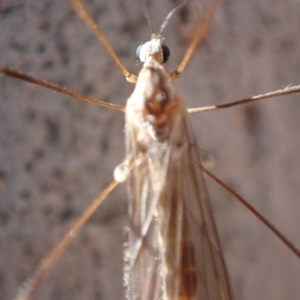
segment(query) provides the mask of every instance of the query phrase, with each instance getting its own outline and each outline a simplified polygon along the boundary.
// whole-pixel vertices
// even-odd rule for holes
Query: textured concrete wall
[[[20,283],[30,274],[87,205],[112,179],[113,168],[124,158],[123,114],[95,107],[63,95],[1,75],[0,80],[0,143],[0,300],[12,299]],[[182,77],[174,83],[190,107],[223,103],[300,83],[300,57],[299,52],[300,2],[292,0],[231,0],[224,2],[216,15],[206,40],[198,49]],[[300,217],[299,195],[300,161],[299,117],[300,94],[236,108],[193,116],[196,134],[199,138],[200,147],[211,152],[217,160],[213,172],[246,198],[279,228],[292,241],[300,247],[299,221]],[[67,1],[1,0],[0,5],[0,64],[57,84],[91,97],[123,105],[133,89],[125,80],[102,47],[74,12]],[[214,184],[209,184],[224,249],[238,299],[300,299],[300,261],[257,220],[244,208]],[[111,195],[87,224],[39,290],[36,299],[122,299],[122,256],[123,228],[126,221],[126,196],[124,185]],[[90,12],[125,65],[134,73],[139,69],[133,57],[136,45],[149,38],[149,31],[138,1],[130,0],[99,1],[87,1]],[[171,49],[171,58],[166,67],[171,72],[179,62],[186,48],[189,24],[179,22],[197,16],[196,2],[192,2],[186,11],[172,20],[165,31],[166,41]],[[155,27],[159,27],[166,14],[176,5],[172,0],[156,1],[149,2],[149,11]]]

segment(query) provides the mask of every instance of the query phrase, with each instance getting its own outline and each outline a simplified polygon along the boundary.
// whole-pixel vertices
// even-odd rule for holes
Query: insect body
[[[129,175],[129,242],[125,254],[125,283],[127,290],[127,299],[162,299],[166,300],[193,299],[233,299],[228,273],[225,264],[209,199],[202,173],[194,163],[200,162],[197,144],[188,120],[184,102],[171,85],[169,76],[159,62],[164,61],[160,37],[153,36],[151,41],[145,44],[146,51],[141,47],[144,65],[138,76],[136,86],[126,105],[126,142],[127,156],[125,160],[115,171],[115,179],[124,180],[131,164],[133,168]]]

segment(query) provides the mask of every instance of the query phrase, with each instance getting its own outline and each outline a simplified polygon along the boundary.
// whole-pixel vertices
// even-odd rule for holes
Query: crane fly
[[[169,172],[167,168],[164,169],[165,172]],[[193,176],[195,176],[195,175],[191,175],[193,179]],[[191,151],[195,151],[193,149]],[[137,170],[137,168],[133,170]],[[198,178],[199,175],[196,176]],[[147,286],[144,287],[147,288]],[[193,155],[195,155],[194,153]],[[153,290],[152,292],[154,292]],[[198,172],[198,171],[195,171]],[[154,229],[151,229],[154,230]],[[197,154],[196,155],[197,156]],[[163,170],[162,171],[163,172]],[[192,143],[193,144],[193,143]],[[197,160],[197,159],[196,159]],[[143,164],[142,164],[143,165]],[[134,172],[134,171],[133,171]],[[171,173],[172,173],[172,172]],[[172,175],[172,174],[171,174]],[[202,176],[202,175],[201,175]],[[191,183],[190,184],[191,184]],[[157,291],[157,290],[156,290]]]

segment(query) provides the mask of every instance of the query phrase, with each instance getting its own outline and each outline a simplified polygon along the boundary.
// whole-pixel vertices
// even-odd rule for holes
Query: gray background
[[[121,113],[99,108],[49,90],[0,75],[0,136],[1,140],[0,171],[0,299],[11,299],[22,281],[30,274],[83,210],[112,179],[113,168],[124,158],[123,117]],[[190,107],[223,103],[281,88],[287,85],[300,83],[299,31],[300,27],[300,2],[293,0],[232,0],[224,2],[218,11],[204,43],[199,47],[182,77],[174,83]],[[201,147],[214,155],[216,162],[213,172],[247,199],[280,229],[292,241],[300,247],[299,219],[300,169],[300,116],[300,94],[236,108],[193,116],[194,127]],[[99,43],[74,12],[67,1],[1,0],[0,5],[0,64],[92,97],[117,104],[124,105],[133,88],[125,79]],[[219,228],[237,299],[300,299],[300,261],[255,218],[243,207],[214,184],[208,182]],[[126,221],[126,194],[124,185],[115,191],[91,219],[59,262],[56,268],[40,287],[36,299],[123,299],[122,276],[122,257],[123,227]],[[134,56],[135,46],[149,38],[149,30],[138,0],[87,1],[89,10],[122,61],[131,71],[138,72]],[[192,26],[201,14],[201,2],[194,1],[171,21],[165,32],[166,41],[171,49],[171,58],[166,67],[170,72],[177,66],[186,48]],[[159,28],[165,16],[176,4],[172,0],[158,1],[149,1],[149,12],[155,27]]]

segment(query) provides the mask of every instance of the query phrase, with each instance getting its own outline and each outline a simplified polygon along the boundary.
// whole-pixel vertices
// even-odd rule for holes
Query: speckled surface
[[[0,75],[0,300],[12,299],[20,283],[29,275],[82,211],[112,179],[113,169],[124,157],[123,117],[122,113],[105,110],[18,80]],[[224,2],[218,11],[204,43],[199,47],[183,75],[175,84],[189,107],[223,103],[300,83],[300,58],[299,53],[300,1],[258,0],[252,1],[232,0]],[[216,164],[212,171],[252,203],[299,247],[300,141],[300,94],[246,106],[192,116],[200,148],[210,151],[216,159]],[[123,106],[133,88],[124,78],[98,42],[74,12],[67,1],[2,0],[0,4],[0,64],[92,97]],[[257,220],[228,195],[213,184],[208,183],[215,208],[217,220],[237,299],[297,300],[300,295],[300,261],[291,253]],[[36,299],[115,299],[123,299],[122,278],[122,257],[123,227],[126,222],[126,193],[124,185],[116,190],[87,224],[55,269],[40,287]],[[122,61],[135,74],[139,69],[134,58],[135,46],[149,38],[149,31],[138,1],[131,0],[87,1],[89,10]],[[166,41],[171,49],[171,58],[166,68],[171,71],[176,67],[185,51],[188,29],[184,31],[181,21],[197,15],[196,4],[201,1],[191,3],[186,10],[171,21],[165,32]],[[155,28],[159,27],[166,14],[175,6],[174,1],[158,1],[149,1],[149,12]]]

